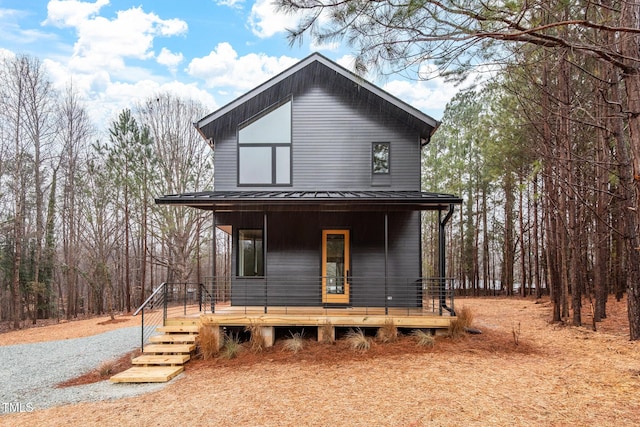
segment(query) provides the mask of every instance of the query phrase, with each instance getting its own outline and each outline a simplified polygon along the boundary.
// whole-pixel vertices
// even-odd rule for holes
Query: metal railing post
[[[268,296],[268,292],[267,279],[265,275],[264,282],[264,313],[267,314]]]
[[[187,290],[188,284],[186,283],[184,283],[184,287],[183,310],[183,315],[186,316],[187,306]]]
[[[167,315],[168,303],[168,293],[167,288],[168,286],[165,282],[164,286],[163,295],[164,295],[163,302],[163,326],[166,326]]]
[[[454,292],[451,285],[450,287],[449,285],[449,291],[451,296],[450,298],[451,304],[451,308],[455,314],[454,297]],[[449,283],[451,283],[450,281]]]
[[[144,312],[144,308],[143,306],[141,313],[141,326],[142,324],[141,331],[141,351],[144,352]]]
[[[217,292],[216,279],[214,276],[212,279],[212,291],[210,295],[209,295],[211,307],[211,310],[212,314],[215,313],[215,303]]]

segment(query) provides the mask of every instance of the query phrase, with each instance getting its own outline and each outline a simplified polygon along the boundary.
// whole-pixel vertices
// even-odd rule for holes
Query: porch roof
[[[383,210],[441,210],[448,209],[451,204],[462,204],[462,199],[450,194],[415,191],[291,191],[271,190],[269,191],[210,191],[169,195],[156,198],[156,204],[168,204],[194,207],[205,210],[228,211],[275,211],[298,210],[342,211]]]

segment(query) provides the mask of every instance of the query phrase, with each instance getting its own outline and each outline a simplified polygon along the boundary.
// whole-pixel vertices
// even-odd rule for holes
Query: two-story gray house
[[[215,151],[215,190],[190,194],[168,195],[158,198],[156,203],[184,205],[212,211],[214,224],[232,235],[231,305],[276,307],[422,307],[426,286],[422,270],[421,211],[438,210],[441,233],[439,276],[444,276],[443,226],[461,199],[452,195],[421,191],[421,152],[438,126],[437,121],[319,54],[313,54],[292,67],[194,124]],[[440,311],[447,307],[444,298],[439,298]]]

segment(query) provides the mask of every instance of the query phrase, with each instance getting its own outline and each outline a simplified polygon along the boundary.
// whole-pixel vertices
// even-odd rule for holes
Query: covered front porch
[[[215,232],[212,241],[212,276],[208,288],[212,295],[212,312],[221,302],[248,312],[260,306],[266,314],[270,307],[377,308],[400,308],[440,315],[445,311],[454,315],[452,304],[446,302],[445,227],[459,199],[445,194],[405,191],[327,192],[238,191],[234,192],[208,192],[162,197],[156,203],[185,205],[211,211]],[[437,265],[423,266],[422,211],[437,211],[438,243],[427,250],[437,253]],[[436,277],[424,277],[423,270],[438,273]],[[225,244],[220,245],[219,234],[225,235]]]
[[[156,199],[157,204],[182,205],[210,211],[214,232],[212,239],[212,277],[185,292],[184,299],[195,298],[192,305],[198,307],[197,316],[201,324],[217,326],[221,334],[225,329],[258,326],[269,336],[278,328],[316,328],[321,339],[328,327],[335,335],[335,328],[379,328],[390,322],[399,328],[441,330],[447,328],[455,314],[452,287],[445,275],[445,227],[460,199],[452,195],[417,191],[212,191],[189,194],[169,195]],[[438,231],[437,247],[430,246],[429,251],[437,253],[436,266],[423,266],[422,211],[435,211]],[[222,245],[216,236],[222,234],[226,243]],[[428,278],[422,271],[437,272]]]

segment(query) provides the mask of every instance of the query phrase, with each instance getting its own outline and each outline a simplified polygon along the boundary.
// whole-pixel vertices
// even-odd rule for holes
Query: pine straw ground
[[[62,406],[33,412],[0,416],[0,423],[14,426],[53,425],[152,425],[371,426],[512,425],[577,426],[613,426],[636,425],[640,419],[640,343],[628,341],[625,304],[612,302],[608,307],[610,317],[598,325],[598,331],[549,324],[550,304],[529,299],[457,299],[457,307],[469,306],[475,315],[474,326],[482,330],[482,335],[467,336],[457,340],[438,338],[433,349],[418,348],[408,336],[393,344],[374,344],[366,354],[349,350],[342,342],[332,345],[307,342],[305,348],[297,354],[282,351],[281,345],[260,354],[245,352],[236,360],[189,361],[185,372],[160,391],[126,399]],[[67,324],[66,335],[71,334],[75,321]],[[129,387],[123,383],[112,387]]]

